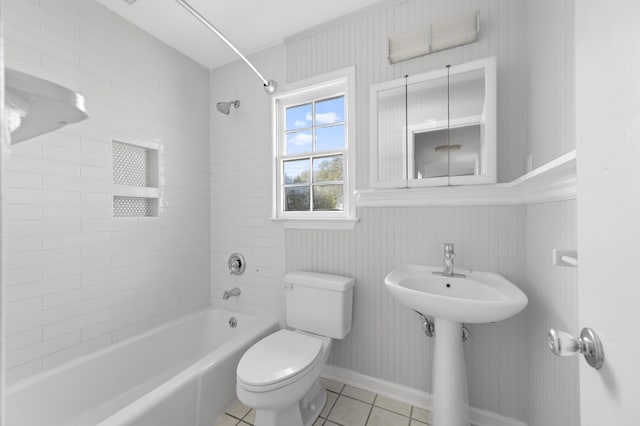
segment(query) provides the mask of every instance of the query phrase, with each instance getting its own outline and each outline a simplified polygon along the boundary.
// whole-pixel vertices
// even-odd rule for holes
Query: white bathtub
[[[256,341],[277,329],[276,319],[255,318],[245,315],[214,309],[208,309],[178,319],[32,378],[6,388],[6,426],[122,426],[126,425],[147,426],[211,426],[214,422],[235,399],[236,368],[242,354]],[[229,327],[229,317],[237,317],[237,328]]]

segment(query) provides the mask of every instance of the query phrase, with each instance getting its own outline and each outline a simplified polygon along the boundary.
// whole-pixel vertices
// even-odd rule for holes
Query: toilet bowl
[[[322,336],[315,336],[301,331],[285,329],[271,335],[261,341],[249,350],[241,360],[237,370],[237,396],[246,405],[256,409],[256,426],[294,426],[311,425],[321,412],[326,402],[326,392],[319,383],[320,375],[327,361],[333,340]]]
[[[292,329],[283,329],[266,337],[251,347],[242,357],[237,368],[237,397],[245,405],[256,409],[255,426],[311,426],[324,407],[327,399],[326,390],[320,385],[320,376],[327,362],[332,345],[332,339],[343,339],[350,331],[351,325],[354,279],[345,277],[311,272],[293,272],[285,275],[286,290],[287,324]]]

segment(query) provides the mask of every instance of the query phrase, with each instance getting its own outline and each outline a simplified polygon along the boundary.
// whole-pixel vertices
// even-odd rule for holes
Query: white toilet
[[[322,410],[327,398],[325,389],[321,385],[319,379],[329,355],[333,338],[342,339],[351,331],[352,309],[354,279],[345,277],[311,272],[292,272],[285,275],[287,326],[291,328],[281,330],[266,337],[251,347],[242,357],[237,368],[237,396],[242,403],[256,409],[255,426],[311,426]]]

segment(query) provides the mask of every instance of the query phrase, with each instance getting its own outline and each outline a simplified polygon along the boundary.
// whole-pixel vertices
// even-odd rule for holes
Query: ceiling
[[[356,10],[369,6],[379,0],[322,0],[318,1],[298,0],[189,0],[190,4],[202,14],[238,48],[246,56],[282,42],[284,38]],[[173,0],[137,0],[130,6],[123,0],[96,0],[100,3],[147,32],[190,57],[207,68],[211,69],[236,60],[237,56],[211,32]]]

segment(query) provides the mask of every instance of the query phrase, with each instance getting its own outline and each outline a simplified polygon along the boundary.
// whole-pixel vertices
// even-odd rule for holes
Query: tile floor
[[[326,379],[321,379],[323,385],[327,390],[328,396],[327,403],[320,416],[312,426],[423,426],[430,425],[431,417],[431,412],[368,391]],[[255,420],[255,411],[245,406],[237,400],[213,426],[253,425]]]

